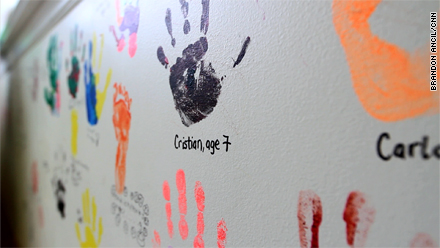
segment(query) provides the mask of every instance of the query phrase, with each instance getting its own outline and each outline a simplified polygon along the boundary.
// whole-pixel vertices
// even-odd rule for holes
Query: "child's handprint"
[[[364,109],[373,117],[383,121],[397,121],[426,114],[439,114],[439,96],[437,92],[429,90],[429,68],[428,64],[429,48],[425,47],[413,53],[407,52],[402,48],[381,38],[372,32],[368,20],[382,0],[368,1],[356,1],[334,0],[332,5],[334,26],[345,52],[353,83],[353,87]]]
[[[135,0],[123,0],[124,6],[124,10],[121,14],[120,4],[120,0],[116,0],[116,4],[117,22],[119,27],[119,31],[121,32],[120,38],[118,38],[114,26],[110,26],[110,30],[113,34],[115,38],[117,45],[117,49],[119,53],[124,49],[125,45],[125,37],[123,33],[127,30],[129,31],[128,50],[129,56],[132,57],[135,55],[137,48],[137,34],[139,23],[139,19],[140,11],[138,6],[140,0],[136,0],[135,6],[134,3]]]
[[[182,52],[182,57],[178,57],[175,64],[170,69],[170,74],[169,81],[175,104],[175,108],[179,112],[182,122],[185,126],[189,126],[202,120],[208,116],[214,109],[221,91],[221,79],[218,78],[210,62],[205,61],[203,58],[208,50],[208,41],[206,37],[209,24],[209,0],[202,0],[202,11],[200,29],[202,36],[194,43],[187,46]],[[171,37],[171,43],[174,48],[176,41],[172,33],[172,14],[170,9],[166,10],[165,22],[168,32]],[[184,28],[184,33],[187,34],[190,30],[190,25],[188,20],[186,19],[188,11],[188,3],[184,0],[180,0],[182,13],[185,19]],[[157,50],[157,57],[161,64],[167,68],[169,63],[162,46],[159,46]],[[248,36],[242,50],[238,58],[234,63],[233,67],[239,64],[245,55],[246,49],[250,42],[250,38]]]
[[[178,225],[179,232],[182,240],[186,240],[188,236],[188,225],[186,219],[187,209],[186,186],[185,172],[181,169],[176,172],[176,184],[178,195],[178,205],[180,217]],[[194,238],[193,243],[193,247],[204,247],[204,240],[203,238],[205,225],[203,212],[205,208],[205,194],[200,181],[195,181],[194,195],[198,211],[197,216],[197,227],[196,225],[197,234]],[[167,219],[168,234],[171,239],[173,238],[173,223],[170,216],[172,215],[170,199],[171,199],[169,183],[165,180],[162,187],[163,195],[166,201],[165,208]],[[226,232],[227,230],[225,221],[222,218],[217,225],[218,247],[225,247],[226,241]],[[155,230],[154,233],[154,239],[151,240],[154,247],[160,247],[160,234]]]
[[[92,197],[91,206],[90,203],[89,189],[85,189],[87,190],[83,193],[82,199],[83,205],[83,221],[85,225],[86,225],[84,229],[85,239],[83,242],[81,235],[80,226],[78,222],[75,224],[77,237],[81,247],[98,247],[101,241],[101,237],[103,233],[102,217],[99,217],[98,230],[96,230],[96,225],[97,209],[95,201],[95,197]]]
[[[81,50],[80,41],[81,43],[82,33],[81,33],[78,38],[78,27],[77,24],[72,32],[71,31],[70,38],[70,45],[71,67],[71,71],[68,77],[68,80],[69,92],[73,98],[76,98],[76,96],[78,88],[78,84],[80,72],[80,65],[79,60],[77,56],[77,52]]]
[[[113,98],[114,113],[113,116],[113,123],[114,125],[116,138],[118,142],[115,169],[115,182],[116,190],[120,195],[124,190],[125,183],[126,165],[126,155],[128,147],[129,136],[129,132],[131,120],[130,106],[132,101],[124,87],[120,83],[119,85],[115,83],[114,85],[115,91]]]
[[[93,41],[89,41],[89,60],[85,62],[84,66],[84,70],[86,94],[86,103],[88,120],[91,125],[96,125],[101,115],[105,100],[108,88],[110,84],[112,71],[110,68],[108,71],[104,88],[105,89],[101,92],[97,87],[100,82],[100,76],[99,72],[93,72],[93,68],[96,68],[96,56],[95,51],[97,47],[97,42],[96,33],[93,36]],[[98,63],[97,67],[99,71],[101,66],[103,48],[104,44],[104,37],[105,36],[101,35],[101,44],[100,42],[101,50],[99,56]]]
[[[346,223],[346,236],[347,244],[351,247],[364,247],[366,242],[369,230],[374,221],[375,214],[375,210],[368,198],[365,194],[359,191],[352,191],[348,196],[345,208],[343,214],[343,219]],[[323,209],[320,197],[316,193],[311,190],[304,190],[299,193],[297,216],[298,220],[300,244],[302,248],[313,247],[319,247],[319,230],[323,217]]]
[[[49,73],[50,84],[50,88],[45,88],[44,93],[45,99],[48,105],[50,106],[52,113],[58,114],[60,107],[60,99],[59,84],[58,77],[61,66],[61,58],[60,60],[61,52],[58,50],[61,50],[61,43],[59,47],[57,37],[58,36],[52,36],[49,42],[49,46],[47,54],[47,61]]]

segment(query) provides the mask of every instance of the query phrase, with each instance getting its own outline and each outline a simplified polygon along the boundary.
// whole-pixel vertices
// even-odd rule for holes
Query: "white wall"
[[[311,238],[307,236],[300,242],[298,215],[303,214],[310,229],[314,212],[318,217],[319,201],[322,206],[322,222],[319,228],[320,246],[348,247],[347,233],[356,233],[354,246],[404,247],[411,245],[412,239],[419,234],[434,246],[439,243],[439,158],[432,151],[439,148],[438,92],[429,92],[428,60],[413,59],[418,48],[425,57],[429,40],[429,11],[439,11],[438,2],[406,2],[384,1],[376,6],[363,6],[357,12],[343,11],[357,6],[340,6],[329,1],[210,1],[209,9],[208,49],[202,60],[211,62],[218,78],[223,77],[217,105],[206,118],[187,127],[183,124],[175,106],[170,88],[170,68],[182,54],[182,50],[205,35],[200,32],[202,5],[199,1],[189,1],[188,19],[192,31],[186,36],[183,31],[184,18],[179,1],[146,1],[140,0],[136,53],[129,53],[129,31],[124,31],[126,46],[119,53],[110,26],[114,26],[120,36],[115,1],[84,1],[27,52],[13,69],[10,110],[12,114],[12,141],[10,141],[13,169],[16,215],[14,225],[21,244],[27,246],[78,246],[76,222],[84,241],[87,216],[83,208],[83,194],[87,189],[97,206],[95,238],[99,236],[98,220],[102,220],[101,246],[156,246],[155,230],[163,247],[192,246],[197,233],[198,208],[194,192],[196,181],[200,182],[204,191],[204,231],[204,246],[217,246],[218,223],[223,219],[227,226],[226,247],[271,247],[307,245]],[[98,105],[104,101],[97,125],[90,125],[87,116],[84,64],[89,62],[88,47],[95,34],[96,62],[92,70],[100,75],[99,91],[104,90],[108,71],[112,71],[106,96],[98,99]],[[131,117],[127,143],[118,143],[115,132],[114,83],[122,84],[132,100],[130,109]],[[51,37],[57,37],[59,110],[54,113],[45,100],[44,89],[51,89],[47,57]],[[188,235],[183,241],[179,231],[179,195],[175,180],[178,170],[185,171]],[[220,140],[219,150],[215,152],[175,149],[175,135],[203,140]],[[77,25],[79,32],[75,52],[81,61],[77,95],[75,99],[69,94],[68,77],[72,69],[71,35]],[[118,149],[126,152],[125,184],[127,195],[115,193],[115,175]],[[360,219],[355,230],[347,230],[343,215],[349,193],[358,190],[358,201],[348,205],[347,210],[356,209]],[[377,155],[377,142],[383,132],[391,137],[383,140],[381,150],[390,154],[399,142],[405,145],[405,160],[395,156],[386,162]],[[166,203],[163,193],[164,180],[169,183],[173,237],[168,234]],[[409,143],[421,142],[425,135],[429,140],[427,147],[431,158],[423,159],[419,144],[413,157],[409,157]],[[77,111],[77,152],[72,151],[72,110]],[[177,45],[172,47],[165,20],[167,7],[171,10],[173,33]],[[162,46],[170,65],[166,70],[157,57],[158,46]],[[139,229],[139,221],[148,233],[147,237],[132,238],[131,228]],[[241,63],[233,67],[247,36],[251,39]],[[134,191],[143,195],[143,205],[137,203],[129,197]],[[366,23],[355,17],[376,9]],[[63,219],[57,207],[58,197],[65,205]],[[142,212],[147,204],[149,209],[147,226]],[[224,135],[229,136],[230,146],[225,150]],[[358,30],[348,20],[354,20],[361,25]],[[64,185],[65,193],[60,192],[58,180]],[[83,45],[87,49],[82,61]],[[98,60],[102,48],[102,64]],[[117,197],[125,203],[118,205]],[[32,186],[38,180],[38,189]],[[314,210],[308,204],[316,203]],[[125,220],[129,230],[124,231]],[[118,216],[118,206],[123,213]],[[351,51],[354,45],[359,51]]]

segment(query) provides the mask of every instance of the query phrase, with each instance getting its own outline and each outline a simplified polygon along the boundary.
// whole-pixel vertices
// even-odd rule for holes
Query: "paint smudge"
[[[170,188],[168,182],[169,181],[164,181],[163,188],[163,193],[164,197],[167,202],[165,206],[167,218],[167,221],[168,233],[171,239],[173,236],[173,223],[171,219],[172,211],[171,212],[170,194]]]
[[[199,248],[203,248],[204,246],[204,242],[203,237],[205,224],[204,223],[204,217],[203,213],[205,206],[205,196],[203,188],[200,181],[196,181],[194,190],[197,207],[199,211],[197,215],[197,235],[195,236],[193,246]]]
[[[49,106],[53,114],[59,114],[60,105],[60,101],[59,82],[58,77],[61,65],[61,57],[60,59],[61,54],[60,50],[62,46],[58,47],[58,41],[57,36],[51,36],[49,43],[49,47],[47,53],[47,61],[49,73],[50,88],[44,88],[44,94],[46,102]]]
[[[358,191],[354,191],[349,194],[343,214],[343,218],[346,223],[346,237],[348,245],[352,247],[364,247],[367,239],[368,232],[370,228],[374,221],[375,213],[375,209],[370,203],[367,196],[363,193]]]
[[[160,248],[161,244],[160,236],[158,232],[155,229],[154,231],[154,239],[152,239],[152,244],[154,248]]]
[[[126,155],[128,148],[129,137],[129,133],[131,121],[131,116],[130,109],[132,100],[129,96],[125,88],[120,84],[114,83],[115,92],[113,98],[113,123],[114,125],[116,138],[118,142],[115,167],[115,180],[116,190],[119,194],[123,193],[125,185],[126,163]]]
[[[168,32],[171,37],[171,43],[173,47],[175,46],[176,42],[175,38],[173,37],[172,30],[172,17],[171,10],[168,8],[166,11],[165,21]]]
[[[332,5],[334,26],[344,48],[351,74],[354,89],[364,109],[373,117],[383,121],[397,121],[427,114],[439,114],[439,97],[438,93],[429,89],[429,67],[426,62],[429,58],[429,49],[424,47],[413,53],[409,53],[402,48],[386,41],[373,34],[368,23],[369,18],[381,1],[354,1],[334,0]]]
[[[139,0],[137,0],[134,4],[134,0],[124,1],[124,13],[121,12],[120,4],[120,0],[116,0],[116,4],[117,22],[119,26],[119,30],[121,33],[120,38],[118,38],[114,26],[110,26],[110,30],[113,34],[115,38],[118,52],[120,52],[124,49],[125,45],[125,38],[124,33],[127,29],[129,38],[128,43],[128,52],[130,57],[134,57],[136,53],[137,49],[137,33],[139,25],[140,10],[139,7]]]
[[[78,131],[78,114],[76,109],[72,109],[71,112],[71,151],[73,156],[75,157],[77,154],[77,149]]]
[[[98,247],[101,241],[102,233],[103,235],[103,230],[102,217],[99,217],[98,228],[97,231],[96,227],[97,207],[95,201],[95,197],[92,197],[92,200],[90,202],[89,190],[88,187],[82,195],[83,211],[83,224],[85,224],[84,231],[85,241],[82,240],[81,235],[80,226],[78,222],[75,225],[76,230],[77,238],[81,247]]]
[[[299,233],[300,243],[302,248],[319,247],[319,227],[322,221],[322,206],[320,198],[316,193],[311,190],[305,190],[299,192],[298,207],[297,215],[298,219]]]
[[[221,82],[223,78],[219,79],[211,63],[202,59],[208,50],[208,41],[206,37],[202,35],[199,40],[187,46],[182,52],[182,57],[177,58],[175,64],[171,66],[169,81],[171,90],[176,108],[183,124],[188,127],[193,124],[199,122],[212,113],[217,104],[219,96],[221,92]],[[204,35],[207,33],[209,24],[209,0],[202,0],[202,11],[200,32]],[[166,58],[162,45],[157,48],[157,56],[160,63],[167,68],[169,63],[167,56]],[[172,31],[171,10],[167,9],[165,20],[168,31],[174,41]],[[235,63],[234,67],[240,63],[250,42],[249,36],[243,46],[242,51]],[[188,5],[185,0],[180,0],[183,17],[186,18]]]
[[[65,218],[65,202],[64,198],[65,198],[66,189],[62,181],[60,180],[59,179],[56,183],[56,187],[55,194],[57,201],[57,208],[62,218]]]
[[[186,189],[186,185],[185,174],[183,170],[179,169],[176,174],[176,182],[178,193],[178,201],[180,217],[179,224],[179,230],[181,238],[184,240],[187,238],[188,234],[188,225],[185,219],[185,217],[187,213],[187,208]]]
[[[243,44],[242,48],[238,56],[237,60],[234,61],[234,63],[233,68],[239,64],[242,60],[246,53],[246,50],[251,40],[249,36],[248,36]]]
[[[38,165],[36,161],[35,160],[32,164],[31,170],[32,182],[32,190],[34,194],[37,194],[38,192],[38,187],[39,183],[38,178]]]
[[[158,59],[163,66],[165,66],[165,68],[167,68],[169,63],[168,58],[166,57],[163,49],[162,46],[158,46],[160,47],[157,50],[157,55]]]
[[[105,100],[107,92],[108,86],[109,88],[112,72],[111,68],[108,71],[104,88],[102,92],[97,88],[100,82],[100,72],[94,72],[92,69],[98,67],[98,71],[100,70],[102,59],[102,55],[104,43],[104,38],[101,34],[101,50],[99,55],[98,66],[96,66],[96,56],[95,52],[97,45],[96,46],[97,41],[96,34],[93,35],[93,40],[89,42],[89,60],[84,63],[84,69],[86,97],[86,102],[87,114],[88,120],[91,125],[96,125],[101,115]]]
[[[226,244],[226,234],[228,230],[225,223],[224,219],[222,219],[218,222],[217,227],[217,242],[218,248],[225,248]]]
[[[411,240],[410,247],[413,248],[431,248],[438,247],[435,243],[431,236],[425,233],[419,233]]]

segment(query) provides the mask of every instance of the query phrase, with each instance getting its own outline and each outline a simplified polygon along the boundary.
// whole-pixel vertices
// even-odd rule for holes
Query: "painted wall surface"
[[[235,247],[325,246],[330,247],[435,247],[439,242],[439,93],[429,89],[430,12],[439,12],[439,1],[269,1],[257,0],[235,1],[131,1],[84,1],[27,52],[12,72],[9,108],[12,122],[9,158],[14,167],[7,170],[13,181],[14,229],[25,246]]]

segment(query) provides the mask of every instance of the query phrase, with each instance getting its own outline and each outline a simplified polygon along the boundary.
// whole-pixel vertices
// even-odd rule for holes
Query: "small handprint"
[[[44,88],[44,93],[45,99],[51,110],[53,114],[59,114],[60,104],[60,100],[59,83],[58,77],[61,66],[61,44],[62,43],[58,44],[58,40],[56,35],[50,38],[48,51],[47,54],[47,61],[49,73],[50,88]]]
[[[353,87],[363,108],[373,117],[383,121],[397,121],[422,115],[439,113],[439,95],[434,91],[430,91],[429,84],[429,67],[427,63],[429,54],[429,48],[423,47],[411,53],[396,45],[381,38],[373,33],[369,25],[369,19],[382,0],[368,1],[356,1],[334,0],[332,5],[334,26],[345,52],[353,83]]]
[[[364,247],[366,243],[369,231],[373,224],[375,219],[376,210],[372,204],[369,196],[362,192],[358,191],[351,191],[348,195],[342,217],[346,224],[346,242],[351,247]],[[300,244],[302,248],[319,247],[319,231],[320,225],[323,219],[323,209],[320,197],[316,193],[311,190],[304,190],[299,193],[297,216],[298,220]],[[410,248],[421,247],[438,247],[430,236],[425,233],[418,233],[411,241]]]
[[[182,57],[178,57],[175,64],[171,66],[169,81],[175,104],[175,107],[179,114],[182,122],[185,126],[189,126],[202,120],[212,113],[217,104],[217,100],[221,91],[221,81],[224,79],[217,77],[215,70],[210,62],[205,61],[204,56],[208,50],[208,40],[206,37],[209,25],[209,0],[202,0],[202,11],[200,27],[201,37],[194,43],[187,46],[182,52]],[[171,46],[175,46],[177,40],[173,37],[172,22],[172,14],[170,9],[166,9],[165,22],[168,32],[171,37]],[[183,30],[185,34],[188,34],[191,26],[187,19],[188,9],[188,3],[184,0],[180,0],[182,13],[185,19]],[[157,50],[157,56],[160,63],[167,68],[169,61],[165,54],[163,47],[159,46]],[[247,37],[239,56],[234,63],[233,67],[237,66],[242,60],[245,54],[250,41],[250,37]]]
[[[139,0],[123,0],[124,6],[124,10],[121,14],[120,0],[116,0],[116,4],[117,22],[119,27],[119,31],[121,32],[120,38],[117,37],[116,31],[114,26],[110,26],[110,30],[113,34],[115,38],[118,52],[120,52],[124,49],[125,45],[125,38],[124,33],[127,29],[128,31],[129,38],[128,43],[128,52],[130,57],[133,57],[135,55],[137,48],[137,34],[139,23],[140,10],[139,7]]]
[[[101,35],[101,41],[100,46],[101,48],[98,61],[98,65],[96,65],[96,56],[95,51],[97,47],[97,41],[96,34],[93,34],[93,40],[89,42],[89,59],[85,62],[84,66],[84,70],[86,97],[86,103],[88,120],[91,125],[96,125],[101,115],[105,100],[107,92],[108,86],[109,88],[112,73],[112,69],[109,69],[107,75],[105,84],[104,89],[102,92],[97,88],[100,82],[100,75],[98,71],[94,73],[92,69],[97,67],[99,71],[101,67],[102,55],[104,43],[104,37],[105,36]]]
[[[53,175],[51,181],[52,186],[56,200],[57,208],[62,218],[65,218],[65,203],[66,185],[68,181],[68,177],[69,169],[66,165],[66,161],[67,157],[65,152],[62,147],[58,147],[58,148],[54,155],[54,158],[56,166],[53,171]]]
[[[179,233],[182,240],[186,240],[188,236],[188,225],[186,219],[187,209],[186,186],[185,174],[183,170],[179,169],[176,174],[176,184],[178,196],[178,206],[180,218],[178,225]],[[196,181],[194,188],[194,196],[198,210],[197,217],[197,225],[196,227],[197,233],[193,241],[193,247],[205,247],[203,236],[205,227],[204,219],[205,199],[205,193],[200,181]],[[174,234],[173,225],[171,218],[172,213],[171,202],[171,190],[168,181],[165,180],[162,187],[163,195],[166,202],[165,204],[165,208],[167,219],[168,236],[172,239]],[[226,234],[227,230],[225,221],[222,218],[217,225],[218,247],[224,248],[226,243]],[[153,247],[160,247],[161,241],[159,233],[155,230],[154,233],[154,239],[152,239]]]
[[[101,241],[101,237],[103,233],[102,217],[99,217],[98,230],[96,230],[96,226],[97,208],[95,201],[95,197],[92,197],[91,204],[90,202],[89,189],[85,189],[87,190],[83,193],[82,199],[83,205],[83,222],[86,226],[84,228],[85,241],[82,240],[81,235],[80,226],[78,222],[75,224],[77,237],[81,247],[98,247]]]
[[[352,191],[348,196],[343,215],[343,218],[346,223],[346,236],[347,244],[351,247],[364,247],[369,230],[374,221],[375,214],[375,210],[368,198],[365,194],[359,191]],[[300,242],[301,248],[315,247],[319,247],[319,228],[323,219],[323,209],[320,197],[313,190],[304,190],[299,193],[297,216],[298,220]]]
[[[115,92],[113,98],[113,107],[114,111],[113,118],[113,123],[114,125],[116,138],[118,142],[115,169],[115,180],[116,190],[119,194],[123,193],[125,184],[126,164],[126,155],[128,147],[129,136],[129,132],[131,121],[131,117],[130,108],[132,100],[129,96],[125,88],[120,84],[114,84]]]
[[[72,32],[71,31],[70,38],[70,45],[71,67],[71,71],[68,76],[68,83],[69,91],[70,95],[74,98],[76,98],[76,96],[78,88],[78,84],[80,73],[80,63],[77,55],[80,51],[81,49],[82,32],[78,35],[78,28],[77,24]],[[85,49],[84,46],[83,49]]]

